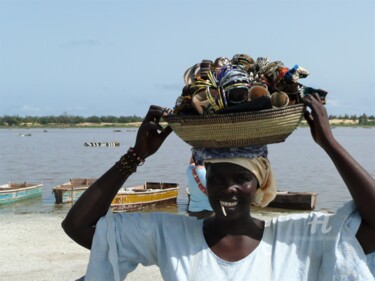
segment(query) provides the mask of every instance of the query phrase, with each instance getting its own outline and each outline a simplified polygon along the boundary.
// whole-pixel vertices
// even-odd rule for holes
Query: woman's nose
[[[234,183],[227,183],[225,186],[226,192],[231,193],[236,193],[238,188],[238,185]]]

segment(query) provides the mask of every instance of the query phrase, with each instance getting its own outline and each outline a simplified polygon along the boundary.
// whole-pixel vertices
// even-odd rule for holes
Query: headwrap
[[[266,207],[276,196],[277,188],[276,190],[276,185],[269,160],[267,158],[267,146],[251,146],[247,147],[220,149],[216,149],[192,148],[193,156],[201,162],[203,158],[204,163],[232,163],[243,167],[250,171],[256,178],[259,184],[259,188],[257,190],[253,199],[253,203],[255,206]]]

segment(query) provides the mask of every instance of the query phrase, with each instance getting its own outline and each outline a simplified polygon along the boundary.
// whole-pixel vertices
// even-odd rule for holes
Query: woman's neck
[[[263,237],[264,227],[264,222],[250,217],[245,221],[241,220],[231,221],[223,221],[214,217],[205,220],[203,230],[205,240],[210,249],[219,257],[227,261],[234,262],[242,259],[252,253],[258,246]]]
[[[263,234],[264,225],[264,221],[259,220],[254,218],[250,216],[233,220],[223,220],[215,216],[214,217],[206,219],[204,223],[204,227],[209,231],[213,231],[222,235],[244,235],[249,236],[255,238]]]

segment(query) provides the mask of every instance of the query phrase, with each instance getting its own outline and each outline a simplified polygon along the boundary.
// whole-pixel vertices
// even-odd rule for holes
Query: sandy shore
[[[67,281],[75,280],[84,275],[89,257],[89,251],[78,245],[69,238],[63,231],[60,225],[64,217],[63,215],[59,216],[55,214],[0,214],[0,243],[1,247],[0,254],[0,280],[13,281],[48,281],[52,280]],[[157,281],[162,280],[158,267],[154,266],[148,267],[139,266],[135,271],[130,274],[126,280],[150,280]]]
[[[60,225],[64,217],[64,214],[45,214],[33,213],[31,214],[0,214],[0,243],[1,247],[0,254],[0,280],[15,281],[21,280],[34,281],[45,281],[49,280],[70,281],[75,280],[84,275],[89,257],[89,251],[78,245],[69,238],[63,231]],[[134,281],[139,280],[148,280],[157,281],[162,280],[158,267],[154,266],[146,267],[138,266],[138,268],[128,276],[126,280]],[[277,213],[264,215],[260,214],[256,216],[266,220],[273,216],[280,215]]]

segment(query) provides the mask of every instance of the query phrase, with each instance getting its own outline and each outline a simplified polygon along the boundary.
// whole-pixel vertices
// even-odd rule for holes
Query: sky
[[[272,61],[281,61],[290,68],[297,64],[310,71],[311,75],[299,81],[304,85],[328,90],[327,106],[328,114],[341,115],[375,114],[375,0],[276,0],[248,1],[149,0],[102,0],[65,0],[0,0],[0,115],[39,116],[68,114],[83,116],[102,115],[128,116],[133,115],[144,116],[151,104],[172,108],[184,85],[183,74],[187,68],[205,59],[215,60],[219,56],[231,58],[236,54],[247,54],[254,58],[267,57]]]

